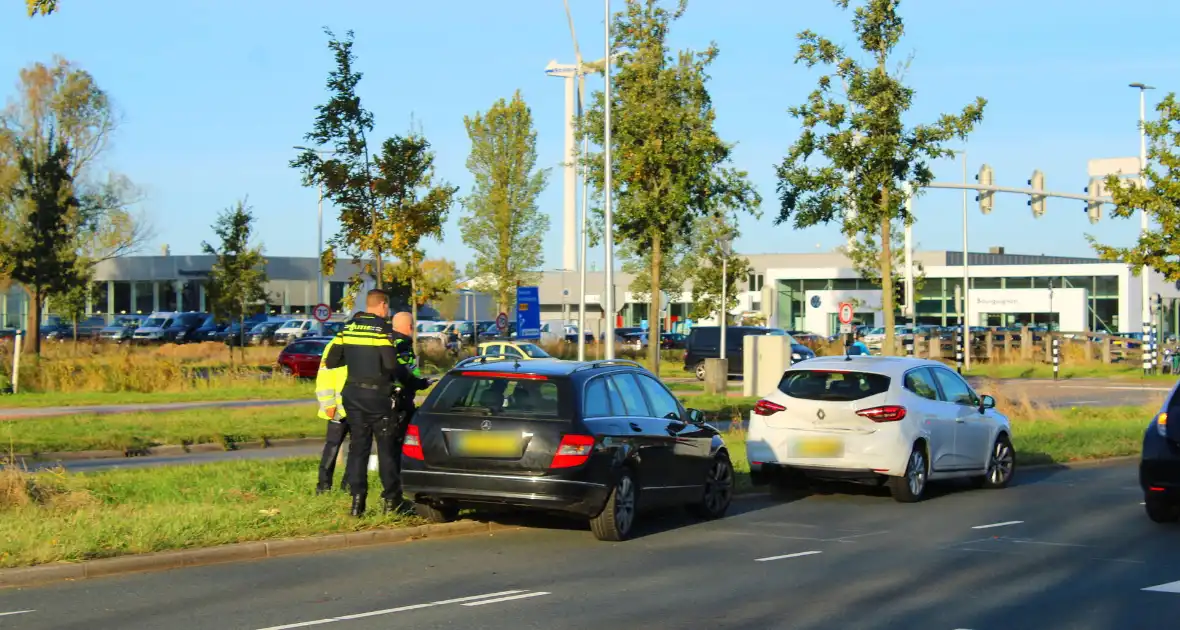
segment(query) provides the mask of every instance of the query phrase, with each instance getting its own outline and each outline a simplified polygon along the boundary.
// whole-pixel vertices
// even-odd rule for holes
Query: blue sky
[[[25,20],[22,3],[8,1],[0,25],[0,74],[14,86],[20,68],[58,53],[90,70],[114,98],[125,116],[105,165],[127,175],[146,191],[145,206],[158,236],[146,253],[167,244],[175,254],[196,253],[218,211],[247,194],[258,218],[258,234],[270,255],[315,255],[317,192],[303,187],[288,162],[310,128],[331,62],[322,27],[356,31],[363,104],[375,114],[377,139],[408,130],[411,117],[420,122],[438,154],[439,173],[467,194],[471,179],[464,165],[469,147],[462,120],[519,88],[535,113],[541,165],[556,166],[562,155],[563,82],[543,74],[548,60],[574,61],[562,0],[446,1],[182,0],[63,0],[60,14]],[[1126,85],[1139,80],[1160,88],[1149,94],[1148,107],[1174,86],[1168,79],[1180,68],[1180,41],[1171,36],[1180,16],[1180,3],[1157,0],[1120,9],[1096,0],[992,1],[907,0],[901,5],[909,33],[898,50],[915,55],[909,78],[917,93],[911,121],[928,121],[981,95],[989,100],[983,123],[966,145],[971,178],[984,161],[994,167],[997,185],[1023,186],[1036,167],[1045,172],[1047,189],[1082,193],[1089,158],[1138,155],[1138,94]],[[817,73],[793,64],[796,33],[806,28],[851,44],[849,17],[826,0],[691,0],[687,15],[672,28],[673,46],[700,49],[715,40],[721,51],[710,80],[721,137],[736,144],[734,165],[747,170],[764,197],[763,217],[743,219],[739,250],[748,253],[828,251],[841,243],[835,226],[798,231],[772,223],[777,211],[774,169],[799,129],[786,112],[814,87]],[[1138,221],[1087,222],[1083,202],[1049,199],[1047,216],[1034,220],[1023,196],[999,195],[993,213],[981,216],[971,194],[969,216],[972,251],[1000,244],[1012,253],[1090,255],[1084,234],[1097,234],[1111,243],[1128,243]],[[916,241],[922,249],[961,249],[961,192],[931,191],[917,201]],[[603,0],[570,0],[584,56],[603,56]],[[556,167],[540,204],[553,217],[544,252],[546,268],[560,268],[561,178]],[[459,238],[455,206],[443,242],[428,245],[428,253],[466,263],[471,257]],[[962,181],[961,163],[935,164],[938,181]],[[602,268],[602,252],[592,252],[591,262]]]

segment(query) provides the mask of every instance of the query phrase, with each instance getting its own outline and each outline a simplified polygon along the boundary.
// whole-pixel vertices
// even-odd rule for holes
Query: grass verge
[[[274,408],[190,410],[161,413],[140,413],[103,415],[87,414],[57,417],[20,419],[0,424],[0,442],[4,449],[19,453],[101,450],[125,450],[136,451],[162,445],[220,444],[229,449],[236,443],[286,438],[321,437],[324,432],[324,421],[317,417],[314,402]]]
[[[1141,364],[1104,364],[1096,362],[1075,365],[1065,364],[1059,365],[1059,378],[1065,379],[1084,378],[1102,378],[1139,379],[1172,383],[1176,381],[1177,376],[1164,374],[1144,375]],[[966,373],[969,376],[1003,379],[1053,379],[1053,365],[1036,362],[1017,363],[976,364]]]
[[[348,517],[348,497],[338,492],[315,497],[316,461],[310,458],[230,462],[212,465],[169,467],[73,475],[58,471],[32,474],[11,466],[0,469],[0,531],[5,532],[0,567],[28,566],[61,561],[77,561],[141,553],[418,524],[417,519],[381,515],[379,505],[370,506],[370,515],[360,520]],[[371,489],[380,487],[374,473],[369,480]]]
[[[116,392],[77,391],[73,392],[25,393],[0,397],[0,408],[32,408],[142,404],[161,404],[191,402],[303,399],[314,401],[314,383],[310,381],[301,381],[290,379],[276,379],[266,382],[225,387],[203,387],[181,391],[145,392],[126,391]]]

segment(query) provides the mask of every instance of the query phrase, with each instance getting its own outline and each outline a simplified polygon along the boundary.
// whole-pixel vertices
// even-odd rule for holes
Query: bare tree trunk
[[[412,325],[411,333],[412,347],[416,349],[418,342],[418,333],[417,329],[418,317],[417,283],[412,269],[410,281],[411,287],[411,297],[410,302]],[[413,258],[410,263],[413,264]],[[445,339],[444,344],[445,347]]]
[[[652,235],[652,261],[648,320],[649,324],[648,355],[651,370],[658,378],[660,367],[659,363],[660,353],[660,335],[661,321],[659,316],[661,307],[660,301],[662,252],[661,234],[657,232]]]
[[[42,312],[42,300],[40,290],[35,288],[26,288],[26,292],[30,301],[28,311],[26,322],[26,331],[24,352],[33,354],[39,356],[41,351],[40,334],[40,323]]]
[[[881,233],[880,270],[882,281],[882,306],[884,318],[885,337],[882,355],[892,355],[896,352],[894,304],[892,268],[891,234],[890,193],[888,188],[883,186],[881,200],[882,213],[880,229]]]

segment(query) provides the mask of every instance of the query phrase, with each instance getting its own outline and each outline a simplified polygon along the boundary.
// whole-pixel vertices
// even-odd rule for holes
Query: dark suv
[[[1145,494],[1144,502],[1147,514],[1154,521],[1163,523],[1180,521],[1180,382],[1172,390],[1145,432],[1139,473],[1140,483]]]
[[[694,372],[699,381],[705,380],[705,358],[720,358],[720,326],[696,326],[691,329],[685,345],[684,360],[684,370]],[[791,336],[781,329],[752,326],[731,326],[726,329],[726,355],[730,375],[742,375],[744,371],[744,338],[750,335]],[[791,364],[817,356],[813,350],[791,338],[790,342],[792,349]]]
[[[597,539],[617,542],[630,536],[637,512],[650,508],[687,504],[701,518],[723,517],[733,496],[734,474],[728,451],[717,429],[705,423],[702,412],[684,408],[664,384],[637,363],[620,360],[585,362],[550,360],[520,361],[481,357],[450,370],[430,393],[408,428],[403,448],[402,471],[406,495],[416,503],[419,514],[435,522],[453,521],[461,508],[488,505],[556,512],[588,519]]]

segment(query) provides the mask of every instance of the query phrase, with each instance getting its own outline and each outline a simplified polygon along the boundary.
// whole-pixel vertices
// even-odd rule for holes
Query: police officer
[[[396,380],[404,391],[414,392],[430,384],[412,373],[398,359],[394,346],[394,331],[387,319],[389,312],[389,297],[381,290],[372,290],[367,293],[365,311],[357,313],[338,335],[339,343],[326,352],[325,365],[329,370],[347,366],[347,376],[342,390],[344,407],[351,439],[346,474],[352,501],[350,513],[357,518],[364,515],[367,495],[367,465],[375,436],[385,511],[406,511],[409,506],[403,505],[398,467],[400,454],[395,451],[398,433],[394,411],[394,386]]]
[[[316,379],[316,395],[319,409],[318,416],[327,421],[326,438],[318,473],[317,494],[328,492],[331,488],[338,454],[345,439],[349,434],[345,411],[342,402],[342,392],[347,376],[347,365],[330,370],[326,365],[326,359],[332,348],[340,344],[339,337],[334,337],[325,348]],[[347,490],[347,472],[341,476],[341,490]]]
[[[399,385],[395,387],[393,402],[394,418],[396,429],[394,446],[395,454],[393,459],[396,469],[397,498],[401,500],[400,456],[406,432],[416,410],[414,398],[417,392],[428,387],[434,381],[422,378],[414,350],[412,337],[413,319],[409,312],[399,312],[392,319],[394,349],[399,371]]]

